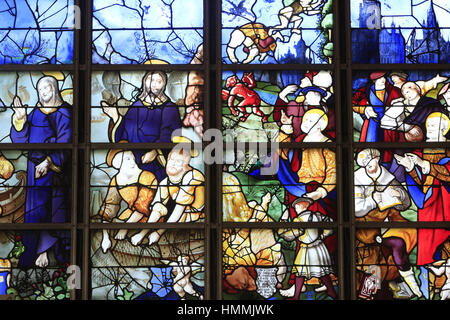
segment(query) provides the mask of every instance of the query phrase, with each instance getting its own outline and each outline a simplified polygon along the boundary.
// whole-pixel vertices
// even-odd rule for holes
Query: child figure
[[[305,280],[313,278],[319,278],[326,287],[328,295],[334,299],[337,297],[329,274],[333,273],[331,257],[327,248],[323,240],[327,237],[331,235],[333,231],[328,229],[323,230],[314,228],[306,228],[296,229],[290,228],[288,229],[279,229],[278,232],[283,239],[290,241],[297,239],[300,243],[299,249],[292,268],[292,272],[296,274],[295,287],[295,295],[289,300],[298,300]],[[331,218],[325,216],[318,212],[313,212],[306,209],[312,204],[312,200],[307,198],[298,198],[292,204],[297,214],[292,222],[332,222]],[[286,220],[288,211],[282,218]]]

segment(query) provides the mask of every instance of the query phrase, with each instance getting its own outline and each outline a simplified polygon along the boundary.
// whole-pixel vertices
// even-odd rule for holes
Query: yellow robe
[[[144,216],[139,222],[146,222],[150,214],[149,206],[153,199],[157,189],[157,180],[154,174],[148,171],[142,171],[139,176],[137,183],[124,186],[118,186],[116,180],[116,176],[113,177],[110,183],[107,195],[104,203],[100,209],[99,215],[109,221],[116,217],[118,212],[120,209],[120,203],[123,199],[128,205],[128,208],[123,211],[118,217],[119,220],[127,220],[135,210]]]
[[[205,218],[204,212],[205,192],[204,184],[205,180],[204,176],[198,169],[193,169],[185,173],[180,183],[176,184],[171,182],[168,178],[162,180],[158,188],[158,194],[156,198],[156,201],[166,205],[171,198],[177,204],[185,206],[184,212],[179,221],[180,222],[191,222],[200,220]]]

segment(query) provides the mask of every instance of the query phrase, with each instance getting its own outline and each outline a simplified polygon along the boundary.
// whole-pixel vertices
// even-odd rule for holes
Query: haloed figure
[[[65,223],[70,210],[69,187],[67,180],[67,173],[69,172],[70,158],[67,151],[55,149],[51,151],[28,151],[27,185],[25,223]],[[63,101],[59,91],[57,79],[48,76],[42,78],[38,81],[37,88],[39,99],[38,105],[28,114],[26,110],[27,106],[23,106],[19,97],[15,97],[13,105],[14,114],[12,118],[11,137],[13,143],[70,143],[72,136],[72,116],[71,107],[68,103]],[[23,243],[26,249],[21,258],[19,264],[25,267],[36,265],[40,267],[46,267],[49,262],[48,252],[52,249],[59,262],[67,262],[67,249],[64,244],[67,239],[65,232],[40,231],[42,232],[23,232]]]
[[[104,112],[111,118],[110,133],[110,138],[111,142],[117,142],[123,140],[134,143],[171,142],[171,138],[172,132],[181,127],[181,121],[177,106],[173,103],[165,93],[167,82],[167,77],[166,73],[159,71],[151,71],[146,74],[142,81],[142,88],[137,101],[132,104],[125,115],[120,115],[116,105],[110,105],[105,101],[100,101]],[[143,169],[153,172],[160,181],[165,177],[163,167],[158,163],[154,162],[155,156],[150,156],[150,152],[146,153],[138,151],[134,151],[137,163]]]

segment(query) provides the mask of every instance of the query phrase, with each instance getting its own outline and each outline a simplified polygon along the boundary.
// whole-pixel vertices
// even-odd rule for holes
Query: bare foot
[[[118,240],[124,240],[127,234],[127,230],[126,229],[122,229],[116,234],[115,239]]]
[[[135,246],[139,246],[142,241],[145,235],[141,233],[137,233],[139,234],[135,234],[131,239],[131,243]]]
[[[101,244],[103,252],[104,253],[105,253],[110,249],[112,244],[110,239],[109,236],[105,236],[107,237],[103,237],[102,244]]]
[[[149,236],[149,246],[157,242],[160,238],[160,237],[159,233],[155,231],[156,232],[152,232]]]
[[[48,261],[47,252],[44,252],[39,255],[40,256],[36,259],[36,263],[35,261],[36,266],[44,268],[48,266]]]

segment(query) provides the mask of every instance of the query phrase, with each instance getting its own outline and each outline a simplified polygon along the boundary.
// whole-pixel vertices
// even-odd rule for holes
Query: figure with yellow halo
[[[283,149],[279,150],[279,164],[278,177],[286,191],[285,200],[290,214],[290,218],[293,219],[297,216],[295,209],[292,204],[296,199],[302,197],[311,199],[313,202],[310,207],[311,211],[320,213],[332,219],[336,219],[336,206],[335,202],[336,196],[336,162],[335,153],[328,148],[307,148],[303,149]],[[302,134],[294,139],[293,116],[287,116],[285,112],[281,109],[281,116],[280,120],[281,124],[278,142],[331,142],[330,138],[326,136],[323,132],[327,127],[328,123],[328,116],[322,109],[314,108],[305,112],[300,127]],[[333,235],[326,240],[326,244],[332,254],[336,249],[336,245],[334,240],[335,236]],[[290,284],[295,285],[295,275],[290,278]],[[300,249],[301,243],[297,240],[296,254]],[[292,287],[287,289],[290,293],[296,291]]]
[[[66,223],[70,210],[70,200],[67,188],[67,175],[70,171],[71,160],[70,151],[53,149],[47,151],[35,150],[28,152],[27,175],[27,183],[25,223]],[[13,143],[72,143],[72,113],[71,106],[63,100],[58,84],[58,80],[52,76],[44,76],[37,82],[37,91],[39,100],[37,105],[28,115],[27,106],[22,104],[20,97],[16,96],[13,102],[13,111],[11,133],[11,139]],[[23,234],[23,243],[26,249],[19,261],[19,266],[30,267],[35,265],[39,267],[45,267],[49,264],[48,251],[53,249],[60,263],[65,263],[68,259],[68,255],[64,246],[61,241],[68,242],[67,233],[56,231],[43,231]]]
[[[172,132],[181,127],[181,121],[178,107],[170,99],[165,92],[167,84],[167,73],[160,71],[148,71],[142,79],[142,87],[136,102],[132,103],[125,115],[120,114],[116,105],[110,105],[105,101],[101,101],[104,113],[108,115],[111,119],[109,131],[110,141],[115,143],[122,140],[126,140],[130,143],[156,143],[171,142],[171,138]],[[143,169],[154,173],[159,181],[165,178],[164,169],[160,163],[153,161],[157,155],[155,152],[151,152],[133,151],[138,165]]]
[[[356,221],[361,222],[381,222],[385,221],[396,222],[408,221],[400,215],[400,212],[406,210],[411,204],[411,200],[409,194],[397,180],[393,174],[380,164],[381,153],[376,149],[364,149],[357,154],[357,164],[361,167],[354,173],[355,181],[355,209]],[[391,228],[387,229],[358,229],[356,232],[356,237],[363,245],[368,246],[377,244],[383,248],[387,248],[392,253],[392,257],[400,275],[405,281],[415,295],[420,298],[423,295],[415,278],[414,273],[408,258],[409,255],[417,243],[417,233],[415,229],[411,228]],[[368,265],[369,263],[361,261],[362,264]]]
[[[139,168],[134,155],[132,151],[120,149],[111,149],[107,155],[107,162],[108,166],[113,167],[119,171],[111,180],[108,189],[106,197],[99,211],[99,215],[108,222],[112,221],[116,219],[130,223],[146,222],[150,215],[150,205],[155,195],[157,189],[158,181],[153,173]],[[103,230],[102,250],[105,254],[111,246],[111,241],[107,230]],[[115,237],[116,241],[125,239],[127,232],[126,228],[118,231]],[[127,206],[126,209],[119,213],[122,201],[126,202]]]
[[[204,219],[204,210],[205,192],[204,185],[205,179],[203,173],[189,165],[191,157],[195,157],[199,154],[197,150],[189,151],[182,147],[177,146],[171,150],[168,156],[165,170],[167,177],[162,180],[158,185],[156,194],[151,204],[151,210],[147,223],[162,222],[174,223],[177,222],[195,222]],[[145,229],[131,237],[132,244],[136,246],[140,244],[149,231]],[[166,229],[160,229],[153,232],[149,236],[149,246],[157,242]],[[188,140],[181,137],[173,141],[185,142]]]

